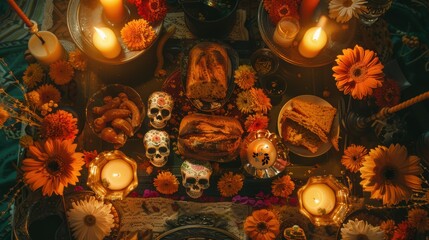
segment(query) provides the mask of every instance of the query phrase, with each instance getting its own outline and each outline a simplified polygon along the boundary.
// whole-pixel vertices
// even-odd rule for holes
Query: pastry
[[[291,104],[293,111],[297,112],[304,116],[312,121],[322,129],[326,134],[330,132],[331,127],[337,110],[330,106],[324,106],[312,103],[297,99],[293,99]]]
[[[282,138],[286,141],[293,145],[298,146],[302,146],[308,149],[310,152],[315,153],[322,144],[322,142],[318,136],[304,127],[298,123],[290,119],[286,118],[283,122],[282,127]]]
[[[219,44],[208,42],[204,42],[195,46],[190,50],[189,55],[186,83],[186,97],[193,99],[201,99],[207,101],[211,101],[215,99],[222,99],[226,97],[228,85],[228,74],[230,67],[230,61],[226,49]]]

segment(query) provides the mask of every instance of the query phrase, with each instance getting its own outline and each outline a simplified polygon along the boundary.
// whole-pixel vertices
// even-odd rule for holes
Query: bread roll
[[[178,141],[178,150],[182,156],[192,159],[206,161],[214,161],[223,162],[233,160],[238,156],[243,132],[244,132],[240,123],[237,119],[229,117],[200,114],[192,114],[184,117],[180,123]]]
[[[195,46],[190,50],[188,63],[186,87],[186,96],[189,98],[194,98],[208,101],[218,99],[222,99],[226,97],[228,86],[228,74],[230,66],[230,61],[226,49],[219,44],[208,42],[204,42]]]

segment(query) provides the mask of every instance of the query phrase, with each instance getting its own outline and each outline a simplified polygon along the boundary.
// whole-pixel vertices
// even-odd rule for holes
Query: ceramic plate
[[[330,103],[323,99],[319,97],[312,95],[301,95],[291,99],[285,103],[280,112],[278,116],[278,130],[280,137],[283,137],[281,129],[282,129],[282,124],[281,120],[284,112],[287,110],[291,110],[292,108],[291,103],[292,105],[292,100],[300,100],[319,105],[324,106],[328,106],[333,107]],[[307,157],[316,157],[321,155],[329,151],[332,145],[329,141],[327,143],[323,143],[319,148],[317,152],[313,153],[307,149],[301,146],[296,146],[289,143],[285,142],[290,151],[300,156]],[[333,131],[332,135],[335,136],[338,134],[339,128],[339,123],[338,114],[335,116],[331,127],[331,131]]]
[[[191,103],[198,109],[205,112],[211,112],[216,110],[222,107],[228,100],[231,96],[235,86],[234,77],[234,71],[238,68],[239,62],[239,58],[237,52],[233,49],[225,44],[221,44],[226,50],[229,58],[230,64],[229,63],[230,68],[228,70],[228,87],[226,97],[222,99],[216,99],[212,101],[207,101],[200,99],[194,99],[188,98]],[[188,65],[189,55],[188,57],[189,50],[183,58],[181,71],[182,77],[182,84],[185,94],[186,92],[186,82]]]

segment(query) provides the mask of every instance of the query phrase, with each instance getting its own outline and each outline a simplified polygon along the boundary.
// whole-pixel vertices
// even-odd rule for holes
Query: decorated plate
[[[279,134],[283,139],[282,132],[282,122],[281,120],[283,115],[286,110],[291,110],[292,108],[291,103],[292,105],[292,100],[300,100],[319,105],[324,106],[328,106],[333,107],[330,103],[323,99],[319,97],[312,95],[301,95],[291,99],[285,103],[280,112],[278,116],[278,130]],[[306,148],[302,146],[296,146],[289,143],[286,140],[285,142],[289,150],[297,155],[305,157],[316,157],[321,155],[329,151],[332,146],[331,142],[324,143],[319,147],[317,152],[313,153]],[[337,136],[339,129],[339,123],[338,114],[336,114],[333,121],[331,128],[332,136]]]
[[[228,87],[226,97],[222,99],[217,99],[209,100],[188,98],[191,103],[199,110],[206,112],[211,112],[216,110],[220,108],[228,101],[232,94],[235,86],[234,77],[234,71],[238,68],[239,64],[239,57],[236,51],[229,46],[224,44],[220,44],[226,49],[228,56],[229,63],[230,68],[229,68],[227,73],[228,83]],[[183,58],[182,63],[181,69],[182,79],[182,84],[185,95],[186,93],[186,89],[187,73],[189,57],[189,50]]]

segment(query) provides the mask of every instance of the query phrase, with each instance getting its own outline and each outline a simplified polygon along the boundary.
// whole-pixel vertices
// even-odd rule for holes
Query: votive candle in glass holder
[[[276,27],[273,35],[273,39],[275,43],[284,48],[288,48],[292,44],[300,29],[299,21],[296,18],[292,17],[283,17],[278,23]]]
[[[304,208],[313,215],[319,216],[330,213],[333,209],[335,205],[336,201],[335,193],[328,185],[321,183],[317,184],[314,184],[308,187],[303,191],[302,196],[302,200]]]
[[[111,190],[120,190],[126,188],[130,184],[133,179],[133,170],[130,164],[120,159],[116,159],[108,162],[106,164],[101,171],[101,177],[107,188]]]

